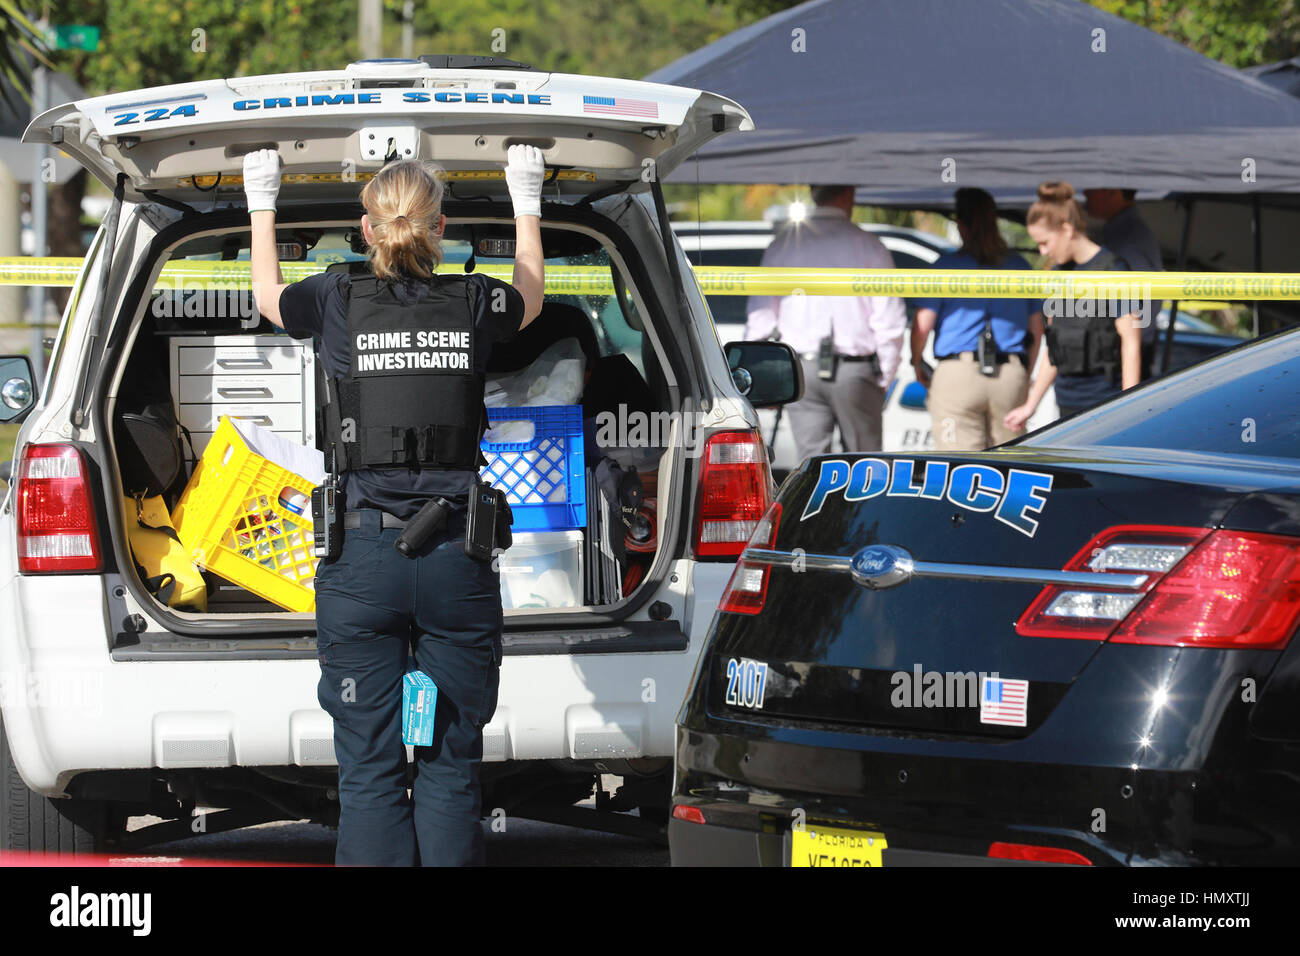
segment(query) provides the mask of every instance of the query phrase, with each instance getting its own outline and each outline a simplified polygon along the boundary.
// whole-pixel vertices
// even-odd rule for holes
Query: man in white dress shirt
[[[802,356],[805,385],[804,399],[785,408],[800,458],[830,452],[834,427],[838,425],[846,452],[880,450],[884,394],[898,367],[907,320],[902,298],[892,297],[791,295],[786,297],[756,296],[749,299],[746,339],[779,338]],[[878,238],[851,222],[855,188],[851,186],[822,186],[813,188],[814,209],[808,219],[786,224],[766,251],[761,264],[766,267],[894,268],[892,256]]]

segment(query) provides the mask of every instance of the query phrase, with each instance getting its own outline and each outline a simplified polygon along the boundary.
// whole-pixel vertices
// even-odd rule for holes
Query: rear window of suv
[[[1300,460],[1300,335],[1300,330],[1291,330],[1232,351],[1114,399],[1023,440],[1022,445],[1059,448],[1132,447]]]

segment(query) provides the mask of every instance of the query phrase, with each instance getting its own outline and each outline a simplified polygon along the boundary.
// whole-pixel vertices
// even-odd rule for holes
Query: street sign
[[[45,28],[46,43],[56,49],[78,49],[89,52],[95,51],[99,44],[100,28],[96,26],[80,25],[56,25]]]

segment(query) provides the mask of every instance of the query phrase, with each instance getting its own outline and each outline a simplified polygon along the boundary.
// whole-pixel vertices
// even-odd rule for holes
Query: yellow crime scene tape
[[[1047,298],[1126,297],[1133,300],[1300,300],[1300,273],[1102,272],[1003,270],[938,270],[770,268],[731,268],[701,266],[692,270],[702,292],[708,295],[772,295],[891,296],[937,298]],[[248,260],[226,261],[189,260],[172,262],[164,267],[155,288],[219,290],[249,287],[250,271]],[[72,286],[83,262],[78,258],[0,257],[0,286]],[[547,293],[609,295],[615,292],[610,269],[604,266],[549,266],[545,272]],[[330,261],[280,263],[285,281],[292,282],[324,271]],[[481,265],[476,271],[509,282],[511,265]],[[441,273],[462,274],[460,263],[441,266]]]

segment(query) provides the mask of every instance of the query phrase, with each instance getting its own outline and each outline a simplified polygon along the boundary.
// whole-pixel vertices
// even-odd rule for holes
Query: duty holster
[[[337,475],[331,474],[326,477],[325,483],[312,489],[310,501],[312,513],[314,556],[331,562],[341,554],[343,535],[343,508]]]
[[[415,558],[417,552],[429,539],[432,535],[445,526],[451,510],[451,504],[443,498],[435,496],[428,501],[407,524],[394,544],[396,550],[406,558]]]
[[[467,555],[478,560],[491,560],[495,551],[504,551],[512,545],[512,530],[513,516],[504,491],[477,481],[471,487],[467,511],[465,543],[464,548]]]

